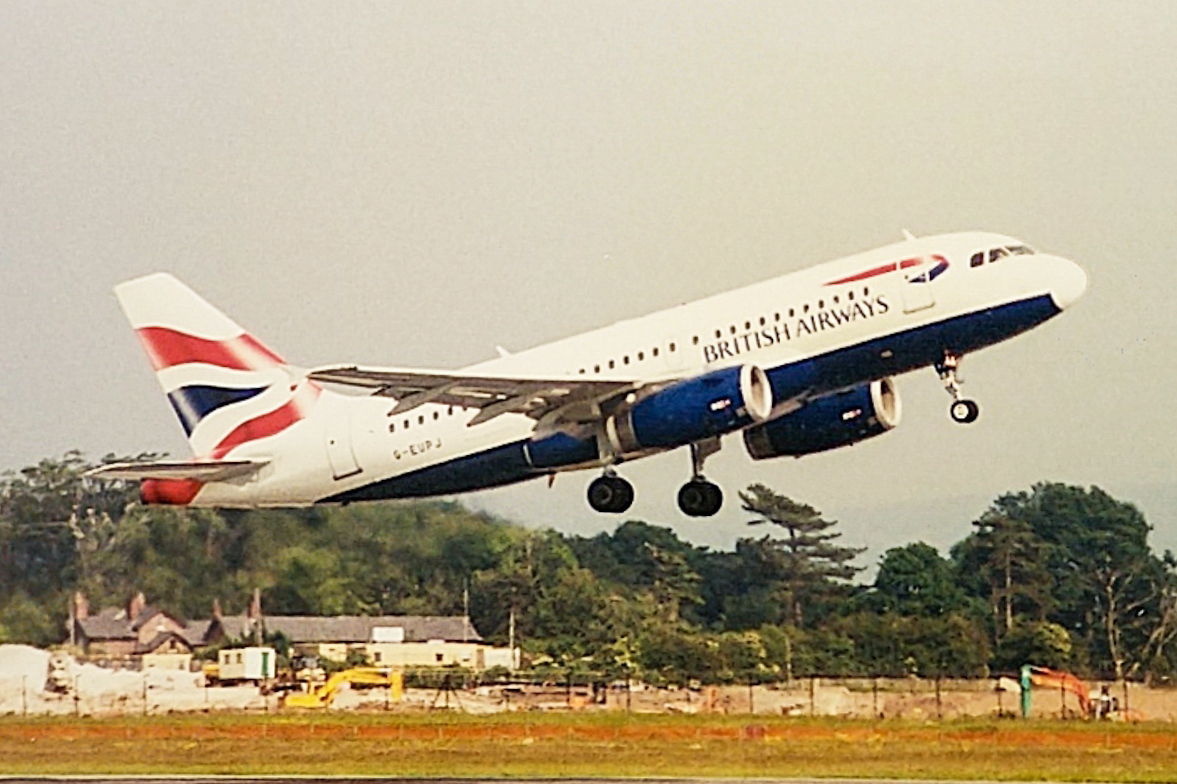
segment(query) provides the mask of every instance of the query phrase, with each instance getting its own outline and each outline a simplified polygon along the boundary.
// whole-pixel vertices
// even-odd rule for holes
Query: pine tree
[[[786,610],[785,621],[799,628],[812,616],[812,609],[824,598],[828,598],[864,568],[849,563],[867,549],[840,546],[835,543],[842,533],[831,530],[837,523],[823,518],[819,511],[808,505],[796,502],[760,484],[755,484],[740,494],[743,510],[758,515],[749,525],[773,524],[785,531],[784,537],[763,536],[757,543],[765,559],[764,566],[774,574]]]

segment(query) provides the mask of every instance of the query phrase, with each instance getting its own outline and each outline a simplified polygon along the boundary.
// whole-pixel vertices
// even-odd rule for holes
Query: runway
[[[740,781],[755,784],[1053,784],[1049,782],[974,781],[913,779],[828,778],[567,778],[535,779],[477,778],[426,778],[287,776],[79,776],[66,777],[54,776],[22,776],[12,777],[0,775],[0,784],[18,784],[22,782],[33,784],[79,784],[183,784],[326,784],[488,784],[735,784]]]
[[[996,782],[992,780],[978,780],[967,782],[957,779],[837,778],[407,778],[340,776],[136,776],[0,776],[0,784],[52,784],[57,781],[63,784],[219,784],[406,784],[735,784],[739,782],[751,782],[755,784],[1051,784],[1051,782]]]

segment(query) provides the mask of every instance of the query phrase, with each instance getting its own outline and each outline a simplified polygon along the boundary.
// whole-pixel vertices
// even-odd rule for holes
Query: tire
[[[979,405],[974,401],[965,399],[961,399],[954,402],[950,407],[950,416],[954,422],[961,424],[968,424],[976,421],[979,415]]]
[[[680,510],[685,514],[692,517],[710,517],[717,513],[722,505],[723,497],[721,489],[715,484],[700,480],[692,480],[681,487],[677,499]]]
[[[632,485],[627,481],[619,477],[611,476],[603,476],[596,479],[590,484],[587,493],[588,502],[591,508],[600,513],[618,514],[624,512],[631,506],[634,499],[634,491]]]

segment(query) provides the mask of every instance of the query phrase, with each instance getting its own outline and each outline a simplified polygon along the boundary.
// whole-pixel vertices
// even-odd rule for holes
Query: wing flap
[[[194,480],[204,482],[222,481],[252,474],[266,465],[269,461],[257,460],[234,460],[230,461],[164,461],[149,463],[113,463],[97,467],[86,472],[86,476],[102,479],[133,480],[159,479],[176,480]]]
[[[513,377],[455,372],[334,366],[312,370],[307,376],[312,381],[369,389],[373,394],[392,398],[398,401],[389,415],[402,414],[428,402],[480,410],[478,414],[469,424],[476,425],[507,413],[522,413],[539,420],[563,408],[597,402],[638,388],[643,384],[635,380],[605,380],[574,378]]]

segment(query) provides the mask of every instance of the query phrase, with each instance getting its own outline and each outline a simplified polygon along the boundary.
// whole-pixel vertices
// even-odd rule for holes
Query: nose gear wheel
[[[958,370],[962,357],[952,352],[945,352],[944,357],[940,362],[936,363],[935,368],[948,392],[953,397],[953,402],[950,406],[949,413],[952,420],[960,424],[967,424],[976,421],[979,415],[979,405],[973,400],[964,398],[961,389],[962,382],[958,376]]]

